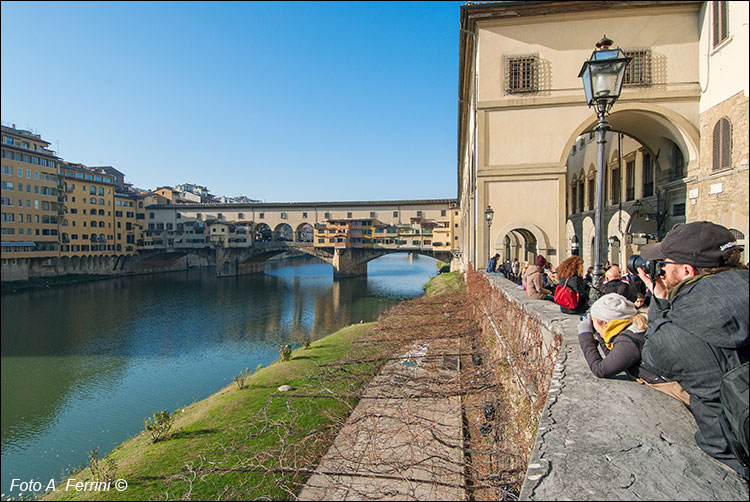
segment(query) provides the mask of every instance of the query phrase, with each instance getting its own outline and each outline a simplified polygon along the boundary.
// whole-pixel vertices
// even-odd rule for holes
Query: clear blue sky
[[[148,189],[187,182],[207,186],[214,195],[242,196],[273,201],[371,200],[456,197],[456,145],[459,20],[459,2],[2,2],[1,110],[3,123],[38,131],[65,160],[91,165],[112,165],[126,174],[126,181]]]

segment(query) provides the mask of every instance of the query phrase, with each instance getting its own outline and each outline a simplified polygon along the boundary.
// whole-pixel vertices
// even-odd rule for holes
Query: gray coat
[[[708,454],[741,472],[742,468],[732,453],[721,431],[719,417],[722,412],[719,397],[719,389],[723,374],[750,359],[749,310],[750,291],[748,270],[727,270],[682,286],[671,301],[653,298],[649,310],[649,325],[642,353],[643,365],[653,373],[678,382],[690,395],[690,407],[698,426],[695,438],[698,445]]]

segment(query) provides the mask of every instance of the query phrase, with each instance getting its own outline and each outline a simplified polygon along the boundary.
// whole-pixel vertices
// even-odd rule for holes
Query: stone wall
[[[547,349],[543,343],[537,355],[547,358],[559,351],[545,377],[549,382],[549,389],[540,413],[538,431],[520,496],[524,500],[748,500],[748,485],[732,471],[700,450],[693,439],[697,427],[691,413],[681,402],[632,380],[622,374],[612,379],[599,379],[592,374],[582,354],[577,338],[578,316],[562,314],[555,303],[542,300],[530,300],[512,281],[491,275],[492,295],[486,302],[508,303],[507,312],[521,311],[530,319],[516,324],[521,332],[507,335],[524,337],[526,332],[538,330],[550,343]]]
[[[697,173],[688,173],[695,178],[688,184],[687,221],[709,220],[740,231],[747,237],[749,231],[748,224],[750,220],[749,193],[749,177],[750,139],[748,135],[748,97],[741,92],[700,114],[701,132],[700,167]],[[718,121],[725,117],[730,121],[732,128],[732,164],[730,168],[713,171],[713,131]]]
[[[23,281],[35,278],[52,277],[66,275],[104,275],[109,276],[134,275],[185,270],[189,268],[214,265],[215,261],[207,253],[193,254],[147,252],[139,255],[102,256],[50,258],[46,259],[7,259],[2,264],[2,281]]]

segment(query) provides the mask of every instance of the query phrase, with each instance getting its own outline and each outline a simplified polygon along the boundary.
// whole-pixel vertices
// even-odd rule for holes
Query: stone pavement
[[[300,493],[299,500],[467,500],[464,485],[464,459],[459,377],[459,342],[455,339],[433,339],[429,341],[414,343],[400,358],[388,362],[366,389],[363,396],[316,470]]]

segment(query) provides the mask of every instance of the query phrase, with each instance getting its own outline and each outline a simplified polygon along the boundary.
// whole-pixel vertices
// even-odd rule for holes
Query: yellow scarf
[[[613,341],[616,336],[621,332],[625,330],[631,323],[631,319],[618,319],[609,321],[604,333],[601,335],[603,339],[608,350],[613,350]]]

